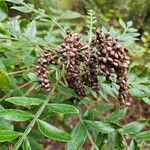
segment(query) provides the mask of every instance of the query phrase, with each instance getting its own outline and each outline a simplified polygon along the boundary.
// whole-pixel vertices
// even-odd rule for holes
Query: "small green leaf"
[[[133,140],[132,140],[130,144],[130,146],[129,150],[140,150],[140,146],[139,148],[137,141]]]
[[[67,133],[49,124],[48,123],[41,120],[38,120],[38,127],[42,134],[49,138],[51,138],[55,140],[62,141],[64,142],[72,140],[71,136]]]
[[[137,32],[138,30],[134,28],[128,28],[128,32]]]
[[[37,28],[36,27],[36,23],[34,19],[32,22],[28,24],[26,29],[25,30],[25,36],[30,39],[32,39],[36,37]]]
[[[4,118],[5,120],[16,121],[25,121],[30,119],[34,116],[29,113],[21,110],[13,109],[3,109],[5,110],[0,110],[0,117]]]
[[[98,80],[100,84],[105,82],[106,81],[106,77],[101,75],[102,76],[98,76]]]
[[[124,142],[123,144],[124,139],[123,141],[123,136],[118,132],[115,133],[114,144],[114,150],[124,150]],[[111,134],[110,135],[111,137]]]
[[[61,73],[59,69],[56,69],[56,80],[59,81],[61,77]]]
[[[37,75],[35,74],[30,72],[28,75],[27,73],[27,75],[31,81],[38,81]]]
[[[107,140],[108,136],[108,134],[99,132],[97,136],[96,144],[99,149],[101,150],[102,146],[104,145],[106,140]]]
[[[126,29],[126,25],[123,20],[119,19],[119,24],[125,29]]]
[[[104,133],[110,133],[115,131],[115,129],[109,124],[105,122],[101,121],[93,121],[95,122],[86,120],[85,123],[93,127],[96,131]]]
[[[28,7],[22,6],[14,6],[10,8],[13,9],[14,9],[19,11],[23,13],[29,13],[33,11]]]
[[[19,4],[23,2],[23,0],[4,0],[10,2],[17,4]]]
[[[65,20],[72,19],[82,18],[83,17],[80,13],[68,10],[67,11],[61,14],[61,19]]]
[[[57,104],[53,103],[55,104],[48,104],[48,109],[53,112],[55,113],[68,114],[75,113],[79,113],[79,110],[75,107],[71,105],[67,104]]]
[[[8,87],[10,84],[10,78],[8,76],[5,71],[1,70],[0,71],[0,88]]]
[[[123,107],[125,108],[120,108],[120,109],[112,113],[106,117],[107,120],[113,122],[117,121],[116,120],[124,117],[126,113],[127,109],[128,108]]]
[[[108,142],[106,143],[102,146],[101,150],[110,150],[109,143]]]
[[[32,150],[43,150],[43,148],[42,144],[39,143],[37,139],[33,137],[34,138],[28,137]]]
[[[7,14],[8,10],[6,3],[2,0],[0,2],[0,21],[2,21],[6,19],[7,18]]]
[[[133,24],[133,22],[132,21],[128,21],[127,23],[127,27],[131,27]]]
[[[71,96],[77,96],[74,90],[70,88],[62,86],[59,86],[58,88],[58,92],[61,94],[63,94]]]
[[[85,141],[87,136],[87,132],[86,127],[82,124],[84,123],[79,122],[74,128],[72,131],[71,135],[73,139],[73,140],[67,143],[67,148],[65,149],[70,150],[80,150]]]
[[[136,122],[132,122],[122,127],[124,128],[122,128],[123,132],[124,132],[128,134],[133,134],[137,133],[142,130],[142,129],[146,124],[146,122],[144,121],[134,121]]]
[[[1,119],[0,122],[0,130],[9,130],[13,131],[14,130],[14,126],[9,122],[5,120]]]
[[[141,140],[150,140],[150,129],[149,131],[145,131],[140,133],[135,136],[136,139]]]
[[[22,149],[25,150],[32,150],[32,149],[28,140],[27,138],[23,143],[22,145]]]
[[[150,105],[150,98],[146,97],[141,99],[143,100],[143,101],[149,105]]]
[[[112,104],[108,103],[100,103],[102,104],[97,104],[91,108],[99,110],[106,110],[104,111],[109,110],[112,108]]]
[[[15,18],[14,17],[10,23],[10,30],[11,34],[15,37],[18,37],[20,34],[20,25],[17,19]]]
[[[7,101],[16,105],[23,106],[38,105],[42,104],[43,102],[44,104],[44,100],[39,99],[30,97],[11,97],[4,100]]]
[[[0,142],[3,142],[10,141],[20,136],[21,134],[17,132],[8,130],[0,130]]]

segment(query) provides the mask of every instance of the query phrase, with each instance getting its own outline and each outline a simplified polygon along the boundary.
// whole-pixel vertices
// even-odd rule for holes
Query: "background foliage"
[[[150,21],[149,17],[150,5],[150,0],[144,0],[139,1],[129,0],[111,0],[107,1],[101,0],[55,0],[51,1],[47,0],[30,0],[26,1],[20,0],[0,0],[0,94],[0,143],[0,149],[19,149],[28,150],[33,149],[37,150],[44,149],[62,149],[73,150],[86,149],[114,150],[129,149],[134,150],[143,149],[148,149],[150,138],[150,127],[149,123],[150,109],[150,83],[149,72],[150,66],[149,62],[150,52],[150,38],[149,25]],[[129,49],[131,60],[128,76],[128,85],[131,98],[131,105],[120,107],[117,102],[118,86],[114,83],[111,87],[103,76],[99,76],[100,90],[98,94],[88,88],[91,97],[86,97],[82,99],[77,96],[75,92],[64,84],[61,79],[62,70],[57,66],[51,66],[52,77],[50,81],[53,86],[53,88],[49,94],[42,90],[38,83],[36,66],[37,57],[43,50],[50,49],[56,49],[63,39],[65,35],[65,31],[69,29],[74,31],[80,33],[84,41],[88,42],[88,38],[92,36],[97,27],[102,27],[105,32],[109,32],[114,37],[122,44]]]

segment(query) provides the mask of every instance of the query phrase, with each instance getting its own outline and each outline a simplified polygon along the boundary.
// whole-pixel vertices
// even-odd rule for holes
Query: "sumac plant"
[[[92,149],[93,150],[135,150],[142,149],[149,146],[150,135],[148,118],[144,118],[126,120],[133,112],[135,102],[140,100],[148,106],[150,103],[150,80],[147,74],[149,71],[145,66],[140,67],[134,63],[134,58],[128,56],[133,53],[130,48],[137,38],[138,34],[136,29],[132,27],[132,20],[125,23],[119,19],[119,26],[118,30],[112,27],[108,30],[104,27],[99,27],[94,12],[90,9],[86,18],[80,14],[74,12],[70,12],[73,19],[80,19],[87,20],[87,31],[80,34],[73,30],[73,26],[79,26],[79,24],[72,25],[71,18],[56,18],[46,14],[44,10],[35,8],[34,5],[25,3],[23,0],[0,0],[0,7],[0,80],[0,150],[10,149],[15,150],[21,149],[26,150],[40,150],[44,149],[44,145],[48,140],[60,142],[64,149],[69,150]],[[10,17],[8,16],[10,9],[18,12],[19,16]]]

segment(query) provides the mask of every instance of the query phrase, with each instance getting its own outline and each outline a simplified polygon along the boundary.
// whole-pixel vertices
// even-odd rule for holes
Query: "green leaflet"
[[[12,140],[20,136],[21,134],[21,133],[13,131],[7,130],[0,130],[0,142],[4,142]]]
[[[13,131],[14,130],[14,126],[9,122],[5,120],[1,119],[0,120],[0,130],[8,130]]]
[[[1,70],[0,71],[0,88],[8,87],[10,84],[10,79],[7,75],[5,71]]]
[[[150,129],[149,131],[145,131],[140,133],[135,136],[136,139],[143,140],[150,140]]]
[[[38,120],[38,127],[41,132],[41,133],[47,137],[51,138],[55,140],[66,142],[71,140],[72,139],[70,135],[67,133],[57,128],[52,125],[47,123],[47,122],[40,120]]]
[[[55,104],[48,104],[48,109],[53,112],[55,113],[68,114],[75,113],[79,113],[79,110],[75,107],[71,105],[65,104],[57,104],[53,103]]]
[[[82,124],[84,123],[79,122],[74,128],[72,131],[71,135],[73,139],[73,140],[67,143],[66,149],[69,150],[80,150],[82,146],[85,141],[87,136],[87,132],[86,127]]]
[[[141,130],[142,130],[143,127],[147,124],[146,121],[134,121],[136,122],[132,122],[122,127],[124,128],[122,128],[123,132],[124,132],[128,134],[133,134],[137,133]]]
[[[117,119],[123,118],[125,116],[127,109],[128,108],[123,107],[125,108],[120,108],[120,109],[114,112],[113,112],[106,117],[106,120],[113,122],[117,121]]]
[[[23,106],[24,106],[39,105],[45,102],[43,101],[45,100],[43,100],[36,98],[30,97],[26,97],[22,96],[24,97],[11,97],[4,100],[7,101],[16,105]]]
[[[21,110],[15,109],[3,109],[5,110],[0,110],[0,117],[1,117],[7,120],[14,121],[25,121],[30,119],[34,116],[33,115],[27,112]]]

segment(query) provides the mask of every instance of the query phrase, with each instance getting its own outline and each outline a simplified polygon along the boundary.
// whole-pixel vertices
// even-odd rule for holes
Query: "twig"
[[[22,144],[24,140],[31,131],[35,123],[38,119],[42,113],[49,102],[51,97],[53,94],[56,88],[57,84],[57,82],[54,87],[53,87],[51,91],[48,95],[45,101],[41,107],[39,109],[35,115],[33,119],[28,126],[24,132],[23,135],[17,142],[14,146],[12,150],[18,150],[21,145]]]
[[[97,150],[99,150],[99,149],[95,143],[94,142],[91,136],[87,130],[87,135],[93,147]]]

